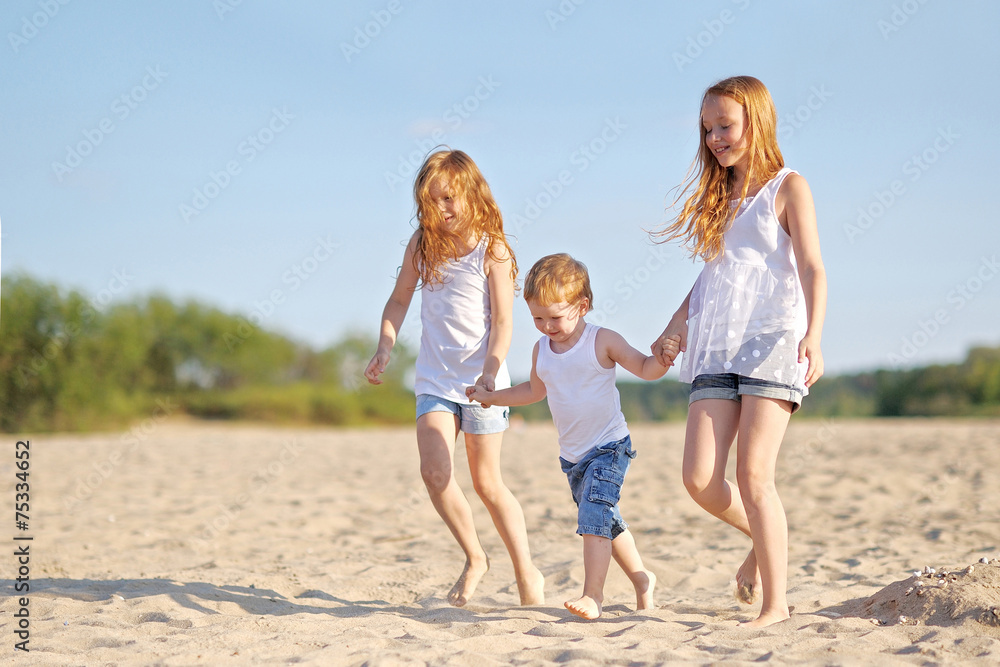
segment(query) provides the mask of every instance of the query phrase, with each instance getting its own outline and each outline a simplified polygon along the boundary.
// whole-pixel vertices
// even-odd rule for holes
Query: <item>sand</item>
[[[606,589],[605,616],[593,622],[575,618],[561,606],[582,588],[582,552],[569,491],[557,465],[554,429],[549,425],[518,425],[505,436],[504,477],[524,507],[535,561],[546,576],[547,604],[520,608],[510,562],[470,484],[464,450],[458,449],[459,480],[469,496],[492,566],[469,605],[455,609],[444,599],[464,563],[460,552],[428,501],[419,476],[413,429],[334,430],[150,421],[128,434],[31,436],[31,529],[21,534],[9,523],[0,608],[0,636],[15,665],[240,665],[244,664],[373,665],[729,664],[912,665],[1000,662],[1000,632],[993,609],[1000,607],[1000,551],[1000,423],[993,421],[793,421],[783,447],[778,479],[790,526],[789,621],[759,631],[738,627],[757,610],[736,604],[732,592],[735,571],[749,547],[749,540],[706,514],[689,499],[680,481],[683,423],[633,426],[633,442],[638,454],[626,483],[621,507],[647,565],[659,576],[656,608],[637,613],[631,585],[614,565]],[[30,535],[29,653],[14,653],[20,593],[14,594],[15,534]],[[0,461],[4,507],[14,509],[14,437]],[[925,594],[906,593],[920,578]],[[938,573],[955,576],[942,585]]]

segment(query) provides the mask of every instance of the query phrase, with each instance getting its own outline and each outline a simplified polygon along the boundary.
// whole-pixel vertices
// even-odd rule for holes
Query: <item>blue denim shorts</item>
[[[621,440],[596,447],[575,464],[560,457],[561,469],[567,476],[574,500],[578,507],[578,535],[594,535],[614,539],[628,528],[628,524],[622,519],[618,506],[622,485],[630,464],[636,453],[632,450],[630,436]]]
[[[443,398],[428,394],[421,394],[416,397],[416,418],[430,412],[448,412],[458,417],[460,431],[469,434],[486,434],[499,433],[507,430],[509,423],[509,408],[502,406],[493,406],[485,408],[477,404],[462,404]]]
[[[792,404],[792,414],[800,408],[803,398],[803,392],[791,385],[729,373],[727,374],[707,374],[697,375],[691,385],[689,404],[701,399],[724,399],[741,401],[741,395],[748,395],[787,401]]]

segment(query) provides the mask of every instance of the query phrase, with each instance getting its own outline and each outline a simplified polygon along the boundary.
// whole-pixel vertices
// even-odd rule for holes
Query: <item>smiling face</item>
[[[432,205],[436,206],[441,213],[444,221],[445,228],[451,231],[457,232],[464,209],[464,203],[459,195],[453,190],[449,181],[443,177],[431,183],[428,192]]]
[[[567,351],[575,345],[582,335],[586,324],[583,318],[589,309],[589,303],[587,299],[583,299],[581,303],[569,304],[564,301],[547,305],[542,305],[535,301],[528,301],[528,306],[537,329],[548,337],[554,352],[559,353]]]
[[[748,159],[746,131],[747,125],[747,118],[744,108],[732,98],[724,95],[710,95],[705,100],[702,110],[702,122],[705,135],[705,145],[723,167],[736,167],[737,171],[745,171]]]

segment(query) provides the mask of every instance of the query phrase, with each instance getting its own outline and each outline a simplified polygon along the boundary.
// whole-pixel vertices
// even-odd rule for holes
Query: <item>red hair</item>
[[[583,263],[564,253],[545,256],[537,261],[530,269],[525,280],[524,291],[525,300],[543,306],[548,306],[556,303],[565,302],[573,306],[579,305],[586,298],[588,302],[588,312],[593,309],[593,296],[587,268]]]
[[[458,150],[440,150],[428,156],[418,172],[414,185],[414,198],[416,202],[419,231],[418,245],[413,261],[422,283],[429,284],[441,281],[441,267],[446,260],[458,258],[458,242],[461,236],[446,227],[441,212],[430,197],[430,189],[433,183],[444,181],[454,197],[460,198],[464,206],[459,221],[465,231],[470,231],[476,240],[488,239],[487,253],[494,261],[503,262],[509,257],[511,264],[511,278],[516,284],[517,266],[513,252],[504,235],[502,214],[485,179],[477,166],[467,154]]]
[[[681,213],[666,229],[652,234],[665,242],[681,237],[693,256],[700,256],[707,262],[720,255],[724,247],[723,237],[744,200],[751,184],[762,184],[772,179],[785,164],[777,142],[777,115],[770,93],[761,81],[751,76],[737,76],[722,80],[707,89],[702,97],[702,109],[709,97],[726,96],[738,103],[744,109],[748,160],[747,174],[740,193],[735,193],[735,176],[732,169],[721,166],[704,140],[706,132],[699,113],[699,135],[702,139],[697,156],[688,173],[698,170],[683,186],[672,206],[676,205],[689,190],[694,188],[694,192],[685,200]],[[735,208],[731,202],[735,199],[739,199]]]

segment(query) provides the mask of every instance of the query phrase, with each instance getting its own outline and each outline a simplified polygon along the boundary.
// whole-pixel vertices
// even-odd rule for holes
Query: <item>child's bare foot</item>
[[[517,584],[520,598],[520,604],[523,606],[544,604],[545,599],[544,592],[544,575],[536,568],[532,568],[532,570],[527,576],[525,580],[518,580]]]
[[[751,605],[755,603],[762,584],[754,550],[751,549],[745,560],[738,570],[736,576],[736,587],[734,594],[737,601],[747,605]]]
[[[741,623],[739,627],[748,628],[763,628],[790,619],[790,612],[786,609],[767,613],[763,613],[757,618],[751,621]]]
[[[473,594],[479,582],[489,569],[489,560],[487,557],[483,562],[474,564],[467,560],[464,570],[447,596],[448,600],[452,605],[460,607],[465,605]]]
[[[656,582],[656,576],[650,571],[647,570],[635,573],[631,578],[637,595],[637,610],[642,610],[654,607],[653,595]]]
[[[575,600],[565,602],[564,606],[575,615],[588,620],[592,620],[600,617],[602,610],[602,601],[593,598],[585,595]]]

